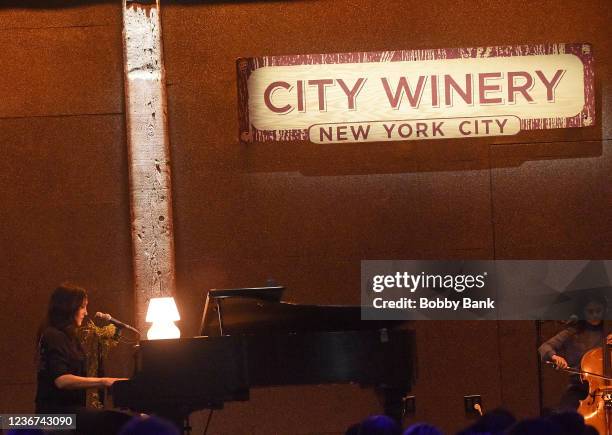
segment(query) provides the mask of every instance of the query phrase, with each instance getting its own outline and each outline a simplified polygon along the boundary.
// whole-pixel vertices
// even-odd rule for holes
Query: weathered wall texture
[[[300,303],[358,303],[360,259],[417,258],[609,258],[612,252],[611,191],[612,172],[610,106],[610,7],[603,1],[528,4],[523,2],[296,1],[199,4],[178,1],[162,8],[173,173],[177,266],[177,286],[184,308],[199,304],[206,288],[264,284],[270,276],[288,287],[287,298]],[[605,117],[592,128],[530,132],[506,138],[317,146],[310,143],[239,144],[237,137],[235,58],[251,56],[562,42],[592,42],[596,61],[597,111]],[[482,394],[488,408],[503,404],[524,416],[537,413],[535,328],[532,322],[469,323],[451,322],[425,322],[418,325],[419,381],[417,388],[417,420],[435,421],[449,431],[465,424],[462,399],[464,394]],[[248,421],[245,433],[295,433],[334,433],[377,403],[371,394],[348,386],[335,388],[280,389],[271,394],[256,394],[249,404],[235,404],[212,418],[213,433],[234,433]],[[199,312],[185,309],[184,329],[195,333]]]
[[[121,34],[121,6],[117,4],[54,9],[0,9],[0,198],[1,208],[0,244],[0,412],[33,411],[35,332],[43,317],[51,291],[60,282],[72,279],[90,290],[90,311],[112,312],[117,317],[131,319],[133,307],[131,255],[130,248],[127,162],[123,107],[123,68]],[[122,348],[114,355],[110,364],[114,371],[129,374],[129,368],[120,368],[129,359],[130,349]]]
[[[185,1],[161,2],[173,183],[178,302],[183,335],[196,334],[205,289],[264,284],[269,277],[288,287],[286,298],[299,303],[356,304],[359,300],[359,263],[361,259],[611,258],[612,250],[612,140],[610,70],[612,60],[610,30],[611,7],[605,1],[535,3],[496,1],[487,2],[313,1],[227,3]],[[122,88],[120,3],[50,10],[1,10],[0,141],[4,158],[0,160],[3,212],[0,258],[2,354],[12,353],[0,370],[0,410],[28,410],[33,392],[32,337],[50,288],[59,280],[73,278],[92,289],[92,303],[130,321],[132,308],[127,167]],[[548,42],[591,42],[595,53],[598,124],[591,128],[527,132],[511,138],[317,146],[309,143],[239,144],[238,135],[235,58],[264,55],[543,43]],[[487,409],[502,404],[523,416],[537,413],[535,330],[532,322],[425,322],[418,324],[419,370],[416,420],[432,421],[450,432],[465,424],[462,395],[482,394]],[[341,434],[349,423],[380,409],[374,395],[353,385],[255,390],[249,403],[231,404],[213,416],[210,434]],[[127,351],[113,356],[115,370],[127,370]],[[193,422],[200,428],[207,414],[197,413]]]
[[[163,65],[160,16],[158,6],[154,3],[144,6],[137,3],[126,3],[123,9],[123,32],[126,109],[126,119],[129,167],[132,229],[132,245],[135,303],[135,326],[142,332],[148,327],[145,321],[149,299],[157,297],[174,296],[175,288],[175,270],[170,163],[167,123],[165,77]]]

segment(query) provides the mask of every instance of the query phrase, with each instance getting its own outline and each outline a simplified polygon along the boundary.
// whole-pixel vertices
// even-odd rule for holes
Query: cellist
[[[585,353],[594,348],[602,345],[604,320],[607,310],[607,301],[603,295],[589,295],[583,302],[578,321],[574,324],[569,326],[541,345],[538,350],[542,361],[552,361],[559,370],[568,368],[579,370],[582,357]],[[576,410],[579,405],[579,401],[585,399],[589,390],[588,383],[582,381],[579,375],[571,374],[567,388],[561,398],[559,406],[559,410]],[[608,343],[612,345],[612,333],[607,338]]]

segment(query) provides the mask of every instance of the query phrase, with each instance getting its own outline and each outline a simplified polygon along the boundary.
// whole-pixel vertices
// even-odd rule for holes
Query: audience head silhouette
[[[171,423],[163,419],[156,417],[134,417],[123,427],[119,433],[119,435],[147,435],[151,434],[160,435],[180,435],[178,429]]]

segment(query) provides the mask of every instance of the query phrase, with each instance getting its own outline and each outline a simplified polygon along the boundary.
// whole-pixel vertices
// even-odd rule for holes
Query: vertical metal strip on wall
[[[146,329],[145,321],[147,305],[150,298],[175,295],[175,272],[169,144],[167,125],[165,79],[162,52],[160,10],[159,1],[123,1],[123,36],[124,52],[126,125],[128,140],[130,182],[131,224],[133,254],[136,325],[141,331]]]

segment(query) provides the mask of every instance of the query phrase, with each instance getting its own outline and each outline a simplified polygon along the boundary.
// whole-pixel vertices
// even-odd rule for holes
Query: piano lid
[[[303,305],[280,301],[284,287],[264,287],[261,288],[210,290],[207,295],[200,331],[202,336],[237,335],[252,334],[270,332],[281,333],[327,331],[372,330],[384,328],[394,329],[407,323],[403,321],[381,321],[361,320],[361,306],[333,306]]]

